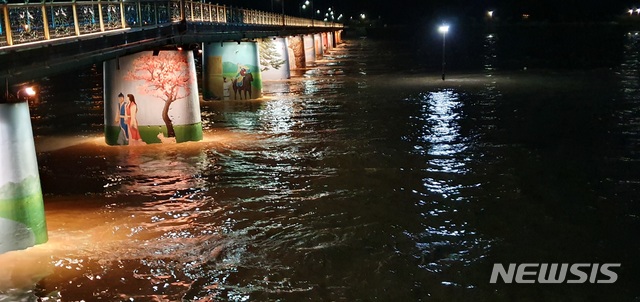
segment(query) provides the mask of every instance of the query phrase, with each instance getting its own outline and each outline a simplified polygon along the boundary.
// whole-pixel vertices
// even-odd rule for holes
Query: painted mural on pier
[[[207,44],[204,49],[204,84],[203,95],[205,99],[212,100],[243,100],[260,98],[262,95],[262,78],[259,66],[258,49],[257,43],[253,42],[224,42]]]
[[[163,50],[155,55],[151,50],[104,62],[105,135],[105,139],[108,145],[144,145],[150,143],[170,143],[202,140],[202,129],[195,67],[192,51]]]
[[[288,50],[289,56],[288,54],[290,68],[291,70],[302,69],[306,67],[305,52],[302,36],[292,36],[287,38]]]
[[[258,42],[259,48],[259,59],[261,76],[263,80],[282,80],[290,78],[290,73],[288,49],[286,39],[287,38],[271,38],[263,39]]]
[[[13,103],[9,104],[0,104],[0,132],[0,145],[4,146],[0,151],[0,253],[22,249],[48,241],[47,234],[42,193],[40,185],[39,175],[28,105],[27,103]]]

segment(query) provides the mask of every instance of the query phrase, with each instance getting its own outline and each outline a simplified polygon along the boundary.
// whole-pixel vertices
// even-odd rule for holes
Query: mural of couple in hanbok
[[[116,112],[115,122],[120,126],[120,130],[117,141],[117,144],[122,145],[142,145],[146,144],[141,138],[137,119],[138,107],[133,94],[127,94],[127,101],[122,92],[118,96],[118,109]]]

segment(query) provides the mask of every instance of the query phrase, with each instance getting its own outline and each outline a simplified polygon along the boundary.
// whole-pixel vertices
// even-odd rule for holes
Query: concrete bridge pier
[[[10,103],[5,100],[0,100],[0,247],[0,253],[28,248],[37,244],[45,243],[48,239],[42,193],[28,103],[24,101],[16,101],[14,97]]]
[[[314,43],[316,58],[316,60],[321,60],[324,54],[323,41],[323,37],[322,39],[323,33],[317,33],[315,34],[314,35]]]
[[[314,63],[316,59],[316,50],[314,38],[314,34],[307,34],[303,36],[303,42],[305,57],[305,61],[307,64],[312,63]]]
[[[339,30],[334,32],[335,36],[334,41],[336,46],[342,43],[342,36],[343,30]]]
[[[155,143],[177,143],[189,141],[199,141],[203,138],[196,72],[193,51],[177,46],[171,46],[150,51],[144,51],[104,62],[104,105],[105,142],[110,145],[143,145]]]
[[[304,35],[295,35],[286,38],[287,42],[290,70],[304,69],[306,66],[306,58],[304,44]]]
[[[334,48],[333,37],[333,32],[331,31],[329,32],[325,33],[327,34],[322,38],[324,38],[324,42],[328,51]]]

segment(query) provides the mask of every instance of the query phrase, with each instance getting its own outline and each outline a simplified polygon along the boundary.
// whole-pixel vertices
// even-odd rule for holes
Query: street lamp
[[[5,102],[20,102],[24,100],[28,101],[30,97],[32,97],[36,95],[36,93],[35,89],[31,86],[22,87],[16,92],[15,97],[15,98],[11,95],[9,94],[8,81],[6,81],[7,86],[6,91],[6,97]]]
[[[20,94],[23,90],[27,97],[30,97],[35,96],[36,93],[33,87],[31,86],[29,86],[22,89],[18,92],[18,97]]]
[[[487,15],[489,18],[490,20],[493,16],[494,12],[493,10],[489,10],[491,11],[487,11]]]
[[[310,6],[311,2],[308,0],[307,0],[303,2],[300,7],[302,8],[299,11],[300,17],[303,17],[302,12],[303,14],[303,10],[305,10]],[[313,8],[310,9],[313,11]]]
[[[438,31],[443,34],[442,54],[442,79],[444,82],[445,78],[445,47],[446,35],[449,30],[449,26],[445,24],[444,24],[440,26],[439,25]]]

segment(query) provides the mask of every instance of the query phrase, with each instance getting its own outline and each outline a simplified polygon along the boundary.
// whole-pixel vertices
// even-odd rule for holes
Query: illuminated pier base
[[[287,39],[279,37],[273,37],[264,39],[258,41],[259,49],[259,60],[262,80],[282,80],[290,78],[289,53],[287,45]]]
[[[328,48],[331,49],[335,48],[336,45],[335,40],[335,32],[328,32],[327,34],[328,44]]]
[[[154,143],[176,143],[202,140],[203,136],[195,65],[192,51],[170,50],[162,50],[157,53],[146,51],[104,62],[105,140],[108,145],[144,145]]]
[[[336,46],[340,44],[342,44],[342,32],[344,31],[340,30],[335,32],[334,31],[335,37],[335,42]]]
[[[204,45],[203,54],[203,73],[204,81],[203,98],[210,100],[243,100],[260,98],[262,95],[262,79],[259,61],[258,43],[254,42],[223,42],[221,43],[208,43]]]
[[[324,32],[326,33],[322,33],[322,39],[323,47],[324,51],[323,52],[324,54],[333,48],[332,42],[330,41],[332,32]]]
[[[18,103],[0,103],[0,253],[28,248],[36,244],[44,243],[48,240],[42,194],[28,104],[24,102]]]

